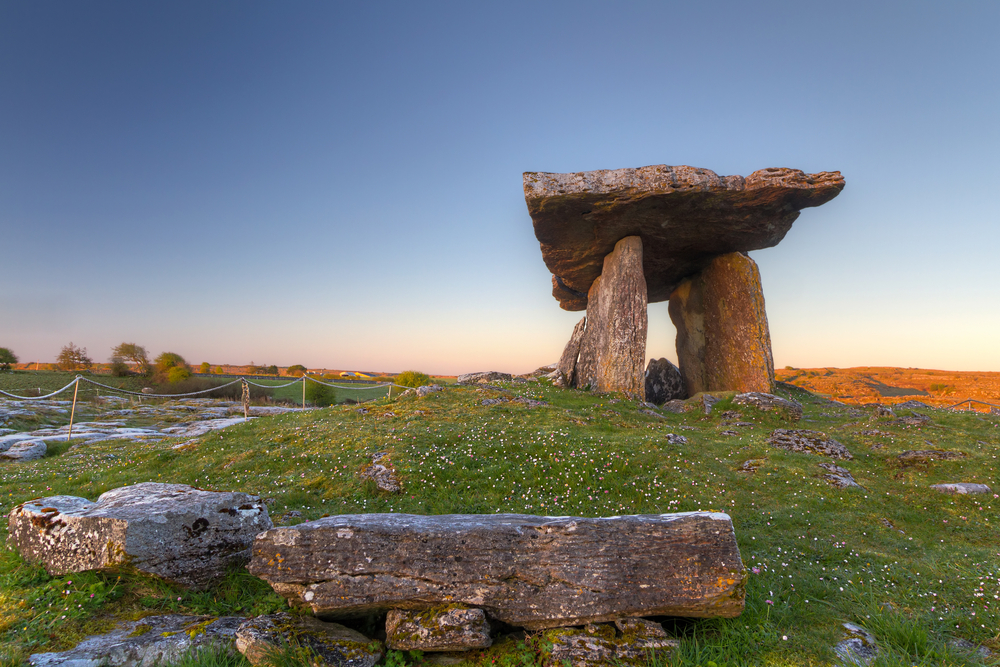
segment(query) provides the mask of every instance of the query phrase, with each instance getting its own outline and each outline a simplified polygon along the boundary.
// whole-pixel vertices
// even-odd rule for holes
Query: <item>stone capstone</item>
[[[930,488],[944,493],[959,495],[974,494],[987,494],[992,492],[990,487],[984,484],[961,482],[959,483],[946,483],[931,485]]]
[[[770,338],[759,272],[754,261],[740,252],[717,256],[700,272],[682,281],[670,296],[669,315],[677,331],[676,345],[679,367],[688,395],[711,391],[726,391],[772,393],[774,385],[774,372]]]
[[[523,174],[524,195],[545,264],[553,275],[553,294],[565,310],[584,310],[593,281],[601,274],[604,257],[626,236],[640,236],[644,249],[643,266],[650,303],[667,300],[680,281],[704,268],[715,255],[773,247],[784,237],[803,208],[818,206],[834,198],[845,186],[839,171],[808,174],[792,169],[774,168],[757,171],[748,176],[719,176],[710,170],[685,166],[656,165],[634,169],[604,170],[564,174],[533,172]]]
[[[329,665],[335,667],[373,667],[382,657],[384,652],[380,642],[370,639],[361,633],[336,623],[324,622],[309,616],[295,616],[284,612],[251,619],[241,624],[236,631],[236,647],[252,665],[269,665],[269,655],[286,647],[300,647],[306,649],[315,656],[314,665]]]
[[[793,421],[797,421],[803,417],[803,406],[796,401],[783,398],[772,394],[757,392],[749,392],[736,395],[733,400],[733,404],[752,406],[762,411],[783,412]]]
[[[647,401],[656,405],[662,405],[671,400],[687,398],[686,388],[679,369],[669,360],[664,358],[650,360],[645,370],[645,396]]]
[[[457,384],[484,384],[496,381],[503,381],[508,382],[512,380],[512,375],[508,373],[504,373],[493,371],[487,372],[477,372],[459,375],[457,379]]]
[[[837,459],[853,460],[853,456],[845,446],[822,432],[800,429],[796,430],[786,429],[775,429],[768,440],[770,444],[778,448],[794,452],[801,452],[821,455]]]
[[[257,537],[249,570],[294,604],[309,607],[314,614],[332,618],[356,616],[392,609],[426,609],[454,603],[482,609],[499,621],[531,630],[613,620],[630,616],[665,615],[700,617],[733,617],[742,612],[744,570],[728,514],[692,511],[688,513],[601,518],[551,517],[512,514],[422,516],[399,514],[373,514],[332,516],[292,527],[268,530]]]
[[[414,650],[429,652],[463,651],[491,647],[490,627],[483,609],[452,608],[445,610],[431,610],[425,611],[393,609],[389,611],[386,620],[386,646],[391,649],[409,651]]]
[[[175,664],[190,651],[217,648],[231,650],[237,628],[247,619],[240,617],[222,617],[167,615],[146,617],[141,620],[123,623],[108,634],[88,637],[74,648],[64,652],[35,654],[30,656],[29,663],[35,667],[152,667]]]
[[[94,501],[72,496],[55,496],[26,502],[12,509],[8,518],[9,540],[25,560],[41,563],[50,574],[109,569],[127,562],[138,570],[193,589],[204,589],[224,575],[230,566],[248,560],[255,535],[272,527],[266,507],[257,496],[236,492],[210,492],[184,485],[149,482],[111,490]]]
[[[622,664],[633,664],[639,660],[643,665],[652,656],[664,661],[679,644],[677,640],[668,638],[659,624],[643,619],[632,619],[628,624],[589,624],[582,628],[562,628],[545,632],[543,638],[551,644],[548,664],[559,665],[569,664],[575,667],[585,667]]]
[[[634,235],[617,241],[613,251],[604,258],[603,273],[591,286],[584,333],[582,337],[572,385],[600,393],[621,393],[630,398],[641,401],[645,400],[644,362],[648,321],[645,282],[642,270],[643,249],[641,239]]]

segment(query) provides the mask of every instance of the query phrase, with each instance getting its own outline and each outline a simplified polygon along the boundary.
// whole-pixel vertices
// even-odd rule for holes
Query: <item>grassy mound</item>
[[[720,401],[709,416],[700,409],[680,414],[649,415],[637,403],[529,382],[490,387],[450,387],[422,398],[412,394],[368,403],[258,419],[206,435],[177,451],[173,441],[139,444],[110,441],[64,451],[35,462],[0,465],[0,510],[43,495],[73,494],[93,499],[109,489],[142,481],[184,483],[208,489],[247,491],[266,498],[273,518],[291,523],[342,513],[399,512],[420,514],[513,512],[584,517],[717,509],[731,514],[748,572],[746,612],[731,620],[660,619],[682,641],[673,665],[820,665],[838,661],[831,648],[843,638],[842,623],[850,620],[874,633],[883,650],[877,665],[989,665],[983,656],[948,645],[957,638],[1000,650],[1000,562],[995,495],[949,496],[928,488],[940,482],[979,482],[995,488],[1000,436],[998,416],[930,409],[918,410],[932,418],[924,424],[902,408],[893,416],[837,404],[786,386],[780,392],[805,404],[805,417],[793,425],[786,416]],[[243,572],[235,572],[213,592],[193,594],[128,572],[51,577],[6,549],[0,552],[0,655],[6,664],[17,664],[30,653],[66,649],[87,634],[108,629],[116,620],[169,611],[221,614],[252,614],[281,609],[285,605],[267,586]],[[847,461],[776,449],[766,441],[776,427],[820,430],[847,446],[854,458]],[[475,664],[534,664],[544,656],[544,638],[537,635],[469,655]],[[388,495],[357,475],[375,452],[390,452],[404,492]],[[829,484],[818,464],[833,462],[849,470],[861,487],[840,489]],[[961,459],[900,462],[902,451],[932,449],[962,452]],[[397,664],[408,656],[391,652],[388,659]]]

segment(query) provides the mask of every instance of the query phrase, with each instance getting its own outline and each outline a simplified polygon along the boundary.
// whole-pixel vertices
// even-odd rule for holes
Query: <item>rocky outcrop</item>
[[[279,613],[254,618],[241,624],[236,631],[236,647],[252,665],[267,665],[270,653],[289,647],[300,647],[307,650],[315,656],[314,664],[335,667],[373,667],[384,654],[381,644],[356,631],[336,623],[324,622],[308,616],[294,616],[287,613]]]
[[[497,381],[503,381],[507,382],[511,381],[513,376],[511,374],[494,371],[476,372],[459,375],[457,378],[457,384],[485,384]]]
[[[500,621],[528,629],[568,626],[632,616],[663,615],[703,617],[732,617],[742,612],[744,571],[729,516],[721,513],[696,512],[599,518],[545,517],[525,515],[431,515],[375,514],[333,516],[287,528],[272,529],[257,537],[249,570],[295,604],[308,606],[315,614],[336,618],[392,609],[425,609],[453,603],[481,609]]]
[[[837,459],[853,460],[853,456],[844,445],[821,432],[801,429],[796,430],[786,429],[775,429],[768,440],[770,444],[778,448],[794,452],[801,452],[821,455]]]
[[[602,393],[618,392],[638,401],[644,400],[645,384],[643,376],[647,327],[646,287],[642,269],[643,252],[641,239],[635,235],[620,240],[604,260],[602,276],[593,283],[590,291],[586,322],[574,375],[574,386]]]
[[[791,420],[797,421],[803,417],[803,407],[800,403],[771,394],[758,392],[741,393],[734,397],[733,404],[752,406],[763,411],[783,413]]]
[[[176,484],[142,483],[105,492],[95,502],[72,496],[56,496],[26,502],[12,509],[8,517],[9,539],[25,560],[41,563],[50,574],[109,569],[127,562],[138,570],[193,589],[203,589],[223,576],[230,564],[246,562],[256,534],[272,527],[266,507],[258,497],[236,492],[212,492]]]
[[[152,667],[175,664],[189,651],[216,648],[229,649],[233,645],[236,629],[247,619],[240,617],[222,617],[167,615],[146,617],[141,620],[123,623],[110,633],[89,637],[72,649],[61,652],[30,655],[29,663],[35,667]]]
[[[650,360],[645,371],[645,400],[659,406],[671,400],[687,398],[685,386],[679,369],[669,360],[664,358]]]
[[[681,280],[703,269],[714,256],[775,246],[782,239],[803,208],[818,206],[834,198],[845,186],[839,171],[808,174],[792,169],[764,169],[747,176],[720,176],[705,168],[658,165],[647,167],[562,174],[530,172],[523,175],[524,194],[544,262],[553,275],[553,294],[565,310],[585,310],[592,284],[602,272],[604,258],[624,236],[640,236],[644,249],[643,264],[649,303],[666,301]]]
[[[411,610],[389,610],[386,620],[387,648],[398,650],[432,652],[462,651],[491,647],[490,626],[482,609],[455,608],[423,611]]]
[[[543,637],[551,644],[549,656],[551,664],[559,665],[568,664],[578,667],[624,664],[634,664],[639,660],[644,665],[651,655],[663,661],[680,644],[677,640],[668,638],[660,624],[643,619],[627,619],[613,624],[589,624],[583,628],[563,628],[546,632]]]
[[[739,252],[715,257],[701,272],[682,281],[670,296],[669,314],[677,330],[676,344],[680,370],[689,396],[706,391],[727,391],[772,393],[774,384],[774,373],[770,339],[759,272],[754,261]]]
[[[576,367],[582,341],[586,327],[586,316],[577,323],[554,371],[558,371],[561,375],[560,385],[570,387],[575,386]]]

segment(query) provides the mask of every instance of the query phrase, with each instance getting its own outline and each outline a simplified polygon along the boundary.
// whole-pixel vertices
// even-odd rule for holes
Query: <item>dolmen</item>
[[[25,560],[40,563],[52,575],[92,570],[110,570],[127,563],[140,571],[194,590],[203,590],[224,576],[232,565],[246,563],[256,535],[273,527],[266,508],[259,497],[239,492],[213,492],[179,484],[141,483],[105,492],[95,501],[73,496],[54,496],[25,502],[11,510],[8,517],[9,540]]]
[[[564,310],[587,312],[571,336],[558,366],[564,385],[602,392],[618,392],[645,401],[644,369],[648,303],[669,301],[669,314],[677,330],[676,348],[686,396],[712,391],[773,393],[774,377],[772,352],[759,271],[746,252],[778,245],[804,208],[822,205],[838,195],[845,184],[840,172],[805,173],[796,169],[774,168],[757,171],[747,176],[720,176],[710,170],[685,166],[656,165],[633,169],[604,170],[564,174],[529,172],[523,174],[524,195],[544,261],[552,274],[552,293]]]

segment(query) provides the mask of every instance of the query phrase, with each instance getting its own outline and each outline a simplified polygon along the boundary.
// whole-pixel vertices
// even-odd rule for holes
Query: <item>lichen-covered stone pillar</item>
[[[594,281],[588,293],[586,325],[574,374],[574,385],[581,388],[589,386],[591,390],[603,393],[620,392],[633,399],[645,400],[644,373],[647,327],[647,288],[642,265],[643,246],[639,236],[630,236],[618,241],[613,251],[605,257],[601,276]]]
[[[677,330],[676,346],[680,370],[689,395],[705,391],[772,392],[774,383],[773,359],[759,271],[754,261],[742,253],[719,255],[703,270],[680,283],[669,298],[669,314]]]

